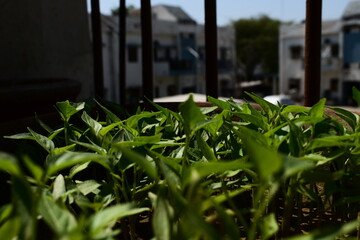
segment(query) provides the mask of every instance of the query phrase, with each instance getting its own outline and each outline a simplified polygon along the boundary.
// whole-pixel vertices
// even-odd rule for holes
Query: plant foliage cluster
[[[6,137],[40,147],[33,154],[22,153],[17,156],[4,153],[0,153],[0,170],[8,176],[11,189],[11,201],[0,207],[0,239],[172,239],[291,239],[332,239],[350,237],[356,238],[360,197],[359,174],[360,145],[359,116],[342,108],[331,108],[332,115],[325,109],[325,98],[311,108],[299,106],[276,106],[254,95],[249,94],[261,109],[257,109],[250,103],[241,104],[231,100],[223,101],[208,97],[213,107],[198,107],[191,97],[179,106],[179,111],[175,112],[153,103],[155,111],[138,110],[136,114],[121,119],[102,104],[98,103],[98,112],[90,114],[83,103],[58,102],[56,106],[63,122],[61,127],[54,129],[40,121],[43,131],[36,132],[29,128],[27,132]],[[355,98],[360,101],[359,92],[355,89]]]

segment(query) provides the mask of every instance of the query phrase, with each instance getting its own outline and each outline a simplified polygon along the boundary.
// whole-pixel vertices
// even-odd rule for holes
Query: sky
[[[265,14],[272,18],[284,21],[289,21],[300,22],[305,19],[305,12],[306,0],[217,0],[217,22],[219,26],[229,24],[233,20],[237,20],[241,18],[247,18],[256,17],[262,14]],[[199,23],[204,23],[204,0],[151,0],[152,5],[165,4],[182,7],[185,12],[186,12]],[[323,0],[322,18],[325,20],[334,19],[339,19],[342,15],[348,3],[355,0]],[[110,14],[112,8],[118,7],[119,3],[119,0],[99,0],[101,12],[105,14]],[[126,5],[132,5],[139,9],[140,6],[140,0],[126,0]],[[90,6],[89,1],[91,0],[88,0],[88,6]]]

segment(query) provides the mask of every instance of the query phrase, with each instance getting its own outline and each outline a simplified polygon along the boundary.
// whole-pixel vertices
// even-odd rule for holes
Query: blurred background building
[[[168,96],[192,92],[197,93],[205,93],[205,67],[204,63],[205,49],[205,44],[204,25],[198,24],[180,7],[165,5],[157,5],[152,7],[152,14],[154,61],[153,65],[154,71],[154,94],[155,98]],[[131,103],[135,102],[142,98],[141,49],[141,26],[139,9],[134,9],[128,12],[126,28],[126,67],[127,71],[126,82],[126,102]],[[118,58],[119,54],[118,41],[118,16],[108,16],[102,15],[102,30],[105,98],[112,101],[119,99],[119,70]],[[232,96],[234,92],[236,67],[235,30],[230,26],[218,27],[218,62],[219,96]]]
[[[341,19],[323,21],[322,25],[321,56],[321,97],[326,97],[328,101],[327,104],[353,105],[352,94],[352,86],[360,88],[360,1],[354,1],[349,3],[344,11]],[[304,56],[305,22],[300,24],[284,25],[280,26],[279,59],[279,64],[280,68],[279,73],[279,82],[280,92],[291,95],[300,102],[304,95]]]

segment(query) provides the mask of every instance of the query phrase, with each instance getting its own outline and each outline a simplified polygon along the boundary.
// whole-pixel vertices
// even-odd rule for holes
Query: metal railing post
[[[95,97],[98,97],[103,98],[104,96],[104,84],[103,75],[102,42],[101,19],[99,0],[91,0],[91,16],[92,32],[93,54],[94,79]]]
[[[322,0],[306,0],[306,13],[305,46],[305,53],[304,66],[305,70],[304,103],[305,106],[311,106],[315,104],[320,98],[321,71],[321,49],[322,9]]]
[[[151,100],[154,98],[153,93],[153,49],[152,26],[151,0],[141,0],[141,29],[142,37],[141,35],[142,41],[142,85],[144,99],[146,97]]]
[[[126,103],[126,0],[120,0],[119,9],[119,101],[122,106]]]
[[[205,67],[206,89],[206,95],[216,98],[218,97],[218,81],[217,46],[217,28],[216,5],[216,0],[204,0],[205,6],[205,62],[206,66]]]

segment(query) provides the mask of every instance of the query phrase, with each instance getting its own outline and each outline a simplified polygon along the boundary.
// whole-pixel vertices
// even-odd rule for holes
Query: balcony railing
[[[305,59],[304,63],[305,67],[305,97],[304,105],[310,106],[316,103],[320,97],[320,86],[321,60],[320,56],[321,40],[321,34],[322,0],[304,0],[306,3],[306,24],[305,47]],[[205,50],[206,54],[205,61],[206,94],[216,98],[218,95],[218,82],[217,37],[216,0],[204,0],[205,18]],[[142,64],[143,88],[144,98],[153,99],[153,60],[151,0],[141,0],[141,17],[142,39]],[[96,91],[96,95],[103,96],[103,81],[102,77],[101,48],[101,27],[99,13],[99,0],[91,0],[94,53],[94,71]],[[125,42],[126,0],[119,0],[120,4],[119,18],[120,34],[119,41],[120,53],[119,60],[120,78],[120,103],[124,105],[126,68],[125,67]]]

